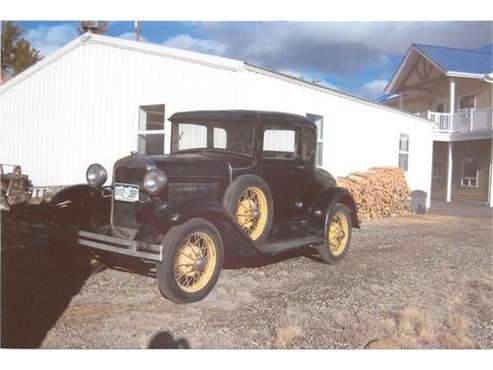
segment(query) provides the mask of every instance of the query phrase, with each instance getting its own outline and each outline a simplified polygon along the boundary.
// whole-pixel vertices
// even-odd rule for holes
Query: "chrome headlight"
[[[167,181],[167,177],[165,173],[161,170],[156,168],[148,171],[144,177],[143,182],[144,189],[151,195],[156,195],[161,192],[165,185]]]
[[[86,177],[88,184],[94,187],[98,187],[103,186],[107,179],[107,173],[105,169],[102,165],[95,163],[97,164],[91,164],[88,168],[86,172]]]

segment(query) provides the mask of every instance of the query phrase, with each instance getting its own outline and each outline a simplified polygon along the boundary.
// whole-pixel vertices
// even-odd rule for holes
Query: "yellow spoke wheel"
[[[240,196],[236,206],[235,217],[238,224],[249,236],[254,241],[260,237],[264,231],[268,220],[268,206],[267,197],[261,189],[257,187],[248,187]]]
[[[347,245],[349,236],[349,222],[345,214],[341,212],[338,212],[333,215],[329,228],[327,235],[328,240],[327,241],[331,254],[336,257],[341,255],[344,251]]]
[[[211,237],[205,233],[201,232],[196,232],[191,234],[183,240],[176,253],[174,264],[174,275],[178,286],[186,292],[191,293],[197,292],[204,288],[210,281],[214,273],[217,261],[216,252],[216,248]]]

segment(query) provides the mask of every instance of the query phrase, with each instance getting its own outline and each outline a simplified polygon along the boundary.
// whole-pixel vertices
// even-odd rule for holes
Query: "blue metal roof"
[[[491,44],[485,45],[477,49],[476,50],[476,51],[488,53],[493,53],[493,43]]]
[[[484,50],[470,50],[428,45],[418,44],[413,44],[416,48],[427,56],[445,71],[449,72],[453,72],[477,74],[487,74],[493,72],[493,56],[491,52],[491,45],[485,46]]]

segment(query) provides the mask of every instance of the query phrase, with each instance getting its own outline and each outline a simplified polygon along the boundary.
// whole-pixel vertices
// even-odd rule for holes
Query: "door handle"
[[[307,168],[303,165],[299,165],[298,164],[297,169],[301,169],[300,170]]]

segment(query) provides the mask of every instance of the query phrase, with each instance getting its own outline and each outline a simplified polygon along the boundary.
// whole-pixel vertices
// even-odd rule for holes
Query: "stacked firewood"
[[[348,189],[352,194],[358,207],[358,212],[360,220],[368,220],[377,218],[398,216],[411,214],[410,195],[410,191],[403,172],[400,168],[390,167],[382,167],[378,168],[373,168],[364,172],[354,172],[346,177],[339,177],[337,180],[338,185]]]

